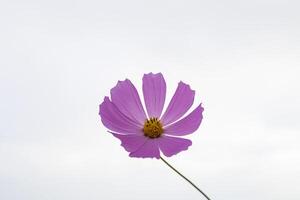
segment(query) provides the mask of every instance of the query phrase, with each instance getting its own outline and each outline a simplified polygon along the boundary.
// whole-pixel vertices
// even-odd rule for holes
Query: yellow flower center
[[[162,124],[161,123],[158,119],[159,118],[150,118],[148,121],[148,119],[146,120],[144,125],[143,130],[145,136],[150,138],[152,139],[157,138],[161,136],[163,132]]]

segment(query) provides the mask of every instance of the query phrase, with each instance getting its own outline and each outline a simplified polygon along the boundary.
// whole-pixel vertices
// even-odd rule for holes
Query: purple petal
[[[190,134],[197,130],[201,123],[203,117],[202,113],[204,109],[201,105],[201,104],[196,108],[188,115],[184,118],[164,128],[164,133],[166,134],[180,136]]]
[[[179,82],[178,86],[166,110],[166,111],[162,117],[161,120],[164,126],[165,126],[173,122],[174,122],[184,115],[192,105],[194,100],[195,92],[195,91],[190,89],[190,86],[182,82]]]
[[[119,81],[115,87],[111,89],[111,98],[113,103],[117,106],[119,110],[129,118],[133,120],[142,125],[143,125],[145,121],[147,118],[137,91],[135,87],[131,82],[131,81],[127,79],[123,81]]]
[[[100,106],[99,115],[101,116],[101,120],[104,125],[109,129],[115,132],[127,134],[140,133],[142,136],[142,127],[138,124],[132,120],[127,117],[122,113],[120,111],[109,99],[108,97],[105,97],[103,102]]]
[[[155,117],[159,118],[161,115],[163,108],[165,100],[166,94],[166,83],[162,74],[160,73],[156,74],[150,73],[148,74],[144,74],[143,79],[143,91],[145,103],[147,110],[149,118],[151,117]]]
[[[179,138],[167,136],[166,137],[165,135],[158,139],[158,141],[160,150],[162,151],[165,156],[169,157],[174,155],[184,150],[187,150],[190,145],[192,145],[192,143],[190,140],[182,138]]]
[[[158,159],[160,158],[160,154],[158,144],[158,140],[156,139],[148,139],[142,146],[135,151],[130,153],[129,156],[131,157],[148,158],[154,158],[154,157]]]
[[[143,136],[145,135],[138,134],[124,135],[118,134],[111,132],[116,138],[120,139],[121,143],[121,147],[122,145],[126,151],[131,152],[135,151],[136,150],[140,147],[147,141],[147,137]]]

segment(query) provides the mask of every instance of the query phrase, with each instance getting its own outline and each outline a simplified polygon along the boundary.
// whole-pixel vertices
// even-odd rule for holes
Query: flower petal
[[[158,141],[160,150],[162,151],[165,156],[169,157],[174,155],[184,150],[187,150],[189,146],[193,145],[192,144],[191,140],[189,140],[187,139],[174,137],[166,136],[165,135],[158,139]]]
[[[129,156],[131,157],[148,158],[154,158],[154,157],[158,159],[160,158],[160,154],[158,144],[157,139],[147,139],[147,141],[139,148],[135,151],[130,153]]]
[[[138,124],[132,120],[127,117],[122,113],[120,111],[109,99],[108,97],[105,97],[103,102],[100,105],[99,115],[101,116],[101,120],[104,125],[109,129],[115,132],[127,134],[140,133],[142,136],[142,127]]]
[[[121,147],[122,145],[126,151],[131,152],[135,151],[136,150],[142,146],[147,140],[147,137],[143,136],[145,135],[137,134],[123,135],[115,133],[108,131],[111,133],[117,138],[120,139],[121,143]]]
[[[164,128],[164,133],[167,134],[171,135],[180,136],[190,134],[197,130],[201,123],[203,117],[202,113],[204,109],[201,105],[201,104],[196,108],[188,115],[184,118]]]
[[[133,120],[142,125],[143,125],[145,121],[147,118],[143,107],[137,91],[135,87],[131,82],[131,81],[127,79],[123,81],[119,81],[115,87],[111,89],[111,98],[113,103],[117,106],[119,110],[129,118]]]
[[[166,94],[166,83],[162,74],[160,73],[156,74],[150,73],[148,74],[144,74],[143,79],[143,92],[145,103],[147,110],[149,118],[151,117],[155,117],[160,118],[163,108],[165,100]]]
[[[173,96],[164,114],[161,119],[162,122],[164,126],[165,126],[173,122],[174,122],[184,115],[192,105],[194,100],[195,92],[195,91],[190,89],[190,86],[180,81],[174,95]]]

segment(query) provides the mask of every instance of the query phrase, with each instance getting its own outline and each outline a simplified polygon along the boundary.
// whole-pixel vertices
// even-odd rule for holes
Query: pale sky
[[[0,200],[99,200],[182,199],[191,200],[204,198],[159,160],[130,158],[117,139],[107,132],[98,115],[98,106],[118,80],[130,79],[141,93],[142,77],[144,73],[162,72],[167,82],[167,104],[180,80],[189,84],[196,92],[196,104],[203,102],[204,118],[198,131],[188,137],[194,144],[186,151],[166,159],[194,182],[214,200],[300,200],[300,125],[299,121],[300,109],[300,22],[299,1],[276,0],[244,1],[128,1],[72,1],[68,0],[40,1],[2,1],[0,3],[0,90],[1,94],[0,115]]]

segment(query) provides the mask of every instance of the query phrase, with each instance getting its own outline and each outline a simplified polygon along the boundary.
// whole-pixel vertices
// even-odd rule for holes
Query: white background
[[[141,79],[144,73],[162,72],[167,82],[168,102],[180,80],[190,84],[196,92],[196,103],[202,102],[205,109],[203,122],[198,131],[189,137],[194,143],[188,150],[168,159],[173,165],[190,178],[214,200],[300,200],[300,145],[300,125],[299,121],[300,109],[300,24],[299,1],[280,0],[234,1],[80,1],[55,0],[51,1],[25,1],[1,0],[0,5],[0,100],[0,200],[87,200],[123,199],[127,200],[154,199],[191,200],[204,198],[160,161],[155,159],[139,159],[129,158],[117,139],[108,133],[98,117],[98,106],[118,80],[129,78],[141,92]]]

